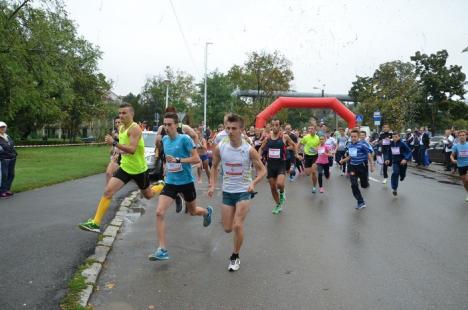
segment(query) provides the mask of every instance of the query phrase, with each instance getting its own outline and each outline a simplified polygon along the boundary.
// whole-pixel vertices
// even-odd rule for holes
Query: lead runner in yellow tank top
[[[155,193],[159,193],[163,189],[163,184],[158,184],[151,187],[149,175],[144,155],[144,143],[141,129],[134,121],[134,112],[133,108],[130,104],[124,103],[119,106],[119,117],[122,124],[119,130],[119,142],[115,141],[111,135],[106,135],[105,140],[108,145],[112,145],[122,152],[122,157],[120,167],[114,174],[106,185],[104,192],[98,204],[94,218],[79,224],[79,228],[88,231],[100,233],[100,228],[101,222],[110,205],[113,195],[119,191],[125,184],[132,180],[137,184],[141,192],[146,199],[151,199]]]

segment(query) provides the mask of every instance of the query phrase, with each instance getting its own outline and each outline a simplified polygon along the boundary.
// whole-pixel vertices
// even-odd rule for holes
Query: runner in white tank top
[[[242,129],[244,128],[244,121],[240,116],[231,113],[226,116],[225,129],[229,136],[216,146],[213,152],[213,157],[212,170],[208,192],[209,198],[213,197],[215,186],[217,182],[219,165],[222,164],[223,174],[223,182],[222,186],[223,192],[222,221],[224,230],[228,233],[234,230],[234,247],[233,252],[229,260],[229,265],[228,270],[232,272],[238,270],[240,266],[239,253],[243,240],[243,224],[249,210],[254,191],[256,185],[266,174],[266,169],[262,163],[259,155],[256,150],[247,143],[241,136]],[[252,181],[252,164],[257,172],[257,177]]]

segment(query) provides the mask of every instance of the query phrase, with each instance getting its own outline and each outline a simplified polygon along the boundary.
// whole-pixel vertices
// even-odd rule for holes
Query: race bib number
[[[229,177],[239,176],[243,175],[243,168],[242,163],[226,163],[225,166],[226,169],[225,169],[224,173]]]
[[[468,150],[460,150],[459,153],[459,157],[462,158],[467,158],[468,156]]]
[[[390,140],[388,139],[384,139],[382,142],[383,145],[390,145]]]
[[[352,157],[356,157],[358,156],[358,152],[357,148],[351,148],[347,151],[349,151],[349,155]]]
[[[345,146],[345,142],[339,142],[339,146],[340,148],[344,148]]]
[[[254,145],[256,146],[260,146],[261,145],[261,141],[259,140],[255,140]]]
[[[173,173],[181,172],[183,170],[182,167],[182,163],[166,163],[166,165],[168,172]]]
[[[392,156],[393,155],[400,155],[400,147],[391,147]]]
[[[280,158],[280,149],[271,149],[270,147],[268,155],[270,159],[271,158],[278,159]]]
[[[317,149],[314,147],[310,147],[309,150],[310,153],[315,154],[317,153]]]
[[[321,147],[323,148],[318,148],[318,154],[321,155],[325,154],[325,148]]]

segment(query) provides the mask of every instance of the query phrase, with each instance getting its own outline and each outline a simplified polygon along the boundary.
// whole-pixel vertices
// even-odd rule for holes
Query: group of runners
[[[222,185],[222,196],[221,217],[224,230],[228,233],[233,232],[233,250],[229,260],[228,271],[237,271],[240,267],[239,253],[244,239],[244,222],[251,206],[257,184],[267,177],[274,203],[272,214],[280,214],[283,210],[286,200],[285,184],[287,179],[294,182],[300,174],[310,176],[312,185],[311,192],[317,194],[317,184],[320,193],[324,193],[324,179],[330,178],[330,168],[335,160],[342,174],[349,176],[353,196],[357,201],[355,208],[359,210],[367,207],[359,187],[369,188],[369,171],[373,172],[375,168],[374,157],[380,165],[384,178],[382,182],[386,184],[388,176],[387,168],[392,166],[391,185],[393,195],[397,196],[398,184],[406,178],[407,163],[411,160],[411,149],[402,141],[399,132],[392,132],[386,124],[379,138],[372,146],[367,139],[366,132],[355,128],[346,133],[341,127],[336,133],[330,133],[326,126],[318,126],[312,122],[305,132],[293,131],[290,124],[282,125],[279,119],[274,119],[262,130],[252,128],[244,130],[244,118],[231,112],[224,117],[224,123],[213,137],[204,137],[203,128],[194,129],[181,123],[174,108],[168,108],[156,137],[157,155],[164,163],[164,179],[151,186],[144,154],[144,146],[141,129],[133,119],[133,108],[127,104],[122,104],[119,109],[119,127],[115,134],[106,136],[105,140],[113,149],[104,192],[98,204],[94,217],[78,225],[81,229],[100,233],[102,220],[110,205],[113,195],[131,180],[135,181],[144,197],[150,199],[159,193],[156,214],[157,249],[148,256],[149,260],[158,261],[171,259],[166,244],[166,226],[165,215],[170,206],[175,202],[176,212],[180,212],[184,203],[186,212],[193,216],[201,216],[204,228],[211,224],[213,210],[211,206],[204,208],[197,205],[195,181],[201,183],[203,170],[208,177],[208,196],[212,199],[220,176]],[[460,143],[453,149],[452,160],[457,163],[465,188],[468,193],[468,145],[466,141],[466,132],[460,131],[459,135]],[[193,166],[197,168],[196,179],[192,170]]]

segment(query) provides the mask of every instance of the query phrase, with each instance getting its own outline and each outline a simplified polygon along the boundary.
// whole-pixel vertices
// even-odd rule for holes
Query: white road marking
[[[372,177],[369,177],[369,179],[375,182],[380,183],[381,183],[381,181]]]

